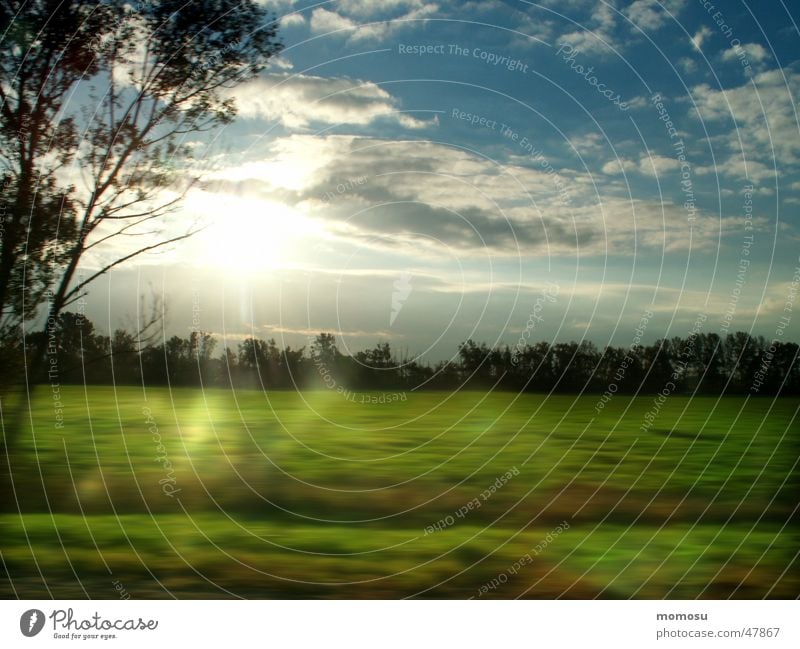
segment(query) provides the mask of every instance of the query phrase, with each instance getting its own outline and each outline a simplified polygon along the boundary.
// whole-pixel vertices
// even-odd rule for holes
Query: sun
[[[194,212],[201,215],[206,226],[197,236],[196,246],[193,253],[199,256],[192,260],[195,264],[234,274],[251,274],[260,271],[291,267],[300,263],[313,245],[312,241],[322,233],[322,227],[302,213],[282,203],[276,201],[204,192],[202,197],[195,198],[191,207]]]

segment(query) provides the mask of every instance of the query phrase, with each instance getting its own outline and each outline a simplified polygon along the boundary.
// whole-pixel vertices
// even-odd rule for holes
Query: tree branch
[[[114,261],[92,275],[87,279],[81,282],[65,294],[64,300],[69,299],[77,292],[87,285],[113,268],[142,254],[176,242],[184,240],[203,230],[201,228],[140,249]]]

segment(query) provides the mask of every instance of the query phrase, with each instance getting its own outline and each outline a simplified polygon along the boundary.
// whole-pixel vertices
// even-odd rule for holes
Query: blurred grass
[[[789,522],[797,506],[798,400],[669,397],[650,431],[639,430],[653,399],[617,396],[597,415],[596,398],[471,392],[409,394],[407,402],[355,404],[333,391],[275,392],[78,387],[62,389],[66,427],[57,429],[46,389],[35,396],[34,421],[14,460],[16,490],[24,515],[0,516],[0,551],[11,580],[0,584],[3,597],[117,597],[110,580],[119,579],[132,597],[403,597],[469,597],[524,555],[565,519],[572,525],[490,597],[797,597],[800,591],[793,563],[799,544],[795,522]],[[514,466],[520,472],[483,502],[479,495]],[[454,524],[427,536],[424,529],[449,515]],[[460,519],[454,512],[476,497],[483,504]],[[163,448],[159,449],[144,409],[151,411]],[[171,498],[161,488],[166,479],[179,491]]]

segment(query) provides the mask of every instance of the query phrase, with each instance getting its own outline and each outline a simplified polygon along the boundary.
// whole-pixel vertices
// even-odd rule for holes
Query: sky
[[[798,5],[714,0],[585,0],[429,2],[425,0],[341,0],[334,2],[275,0],[265,3],[277,16],[285,49],[265,71],[233,92],[240,115],[211,139],[189,139],[205,175],[203,183],[187,197],[173,227],[200,222],[204,230],[184,244],[113,272],[93,286],[86,311],[101,329],[112,330],[134,318],[139,293],[161,293],[168,307],[166,334],[186,335],[193,326],[211,332],[230,348],[251,335],[300,348],[320,331],[333,332],[345,354],[389,340],[395,349],[431,361],[451,357],[467,337],[493,345],[529,341],[590,341],[601,347],[689,334],[700,316],[703,330],[723,334],[739,330],[774,338],[781,318],[791,318],[783,337],[800,340],[800,314],[793,314],[800,263],[800,128],[795,103],[800,85]]]

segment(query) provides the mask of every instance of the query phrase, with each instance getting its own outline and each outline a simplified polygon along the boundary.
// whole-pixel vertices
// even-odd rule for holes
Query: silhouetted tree
[[[0,172],[4,233],[0,245],[0,333],[17,332],[14,321],[29,317],[46,301],[45,323],[52,323],[68,306],[80,299],[91,282],[125,261],[191,236],[193,229],[166,235],[161,219],[172,212],[195,181],[185,136],[226,125],[235,117],[235,103],[228,94],[235,86],[257,74],[282,47],[276,39],[276,22],[270,20],[262,3],[251,0],[152,0],[134,6],[121,0],[90,3],[68,0],[11,0],[0,3]],[[46,329],[28,356],[30,373],[46,373]],[[79,264],[89,250],[108,253],[104,264],[83,276],[78,271]],[[7,425],[0,452],[0,466],[19,432],[18,424]],[[67,165],[74,165],[85,186],[75,187],[60,180]],[[26,277],[24,293],[20,278]]]
[[[458,350],[461,363],[461,368],[465,376],[463,382],[478,386],[487,386],[491,383],[492,373],[492,369],[490,359],[490,350],[484,342],[479,344],[470,339],[465,342],[460,344]]]
[[[405,357],[398,359],[387,341],[349,356],[338,351],[334,334],[320,333],[309,348],[280,348],[276,341],[248,337],[239,344],[237,354],[227,347],[215,358],[216,338],[208,332],[194,331],[185,339],[175,335],[160,344],[141,346],[138,337],[118,328],[110,338],[97,332],[92,322],[76,313],[64,312],[55,321],[51,330],[31,336],[30,347],[40,343],[39,337],[44,335],[51,381],[69,383],[130,383],[248,387],[262,389],[343,388],[369,390],[417,390],[497,387],[518,391],[577,393],[657,393],[670,384],[669,392],[707,394],[742,393],[780,395],[800,394],[800,367],[797,344],[739,333],[729,334],[723,341],[714,334],[659,340],[652,345],[624,348],[608,347],[601,353],[591,342],[539,343],[512,348],[506,345],[495,348],[470,340],[459,345],[457,358],[430,366]],[[13,359],[23,352],[10,341],[0,347],[0,357]]]

